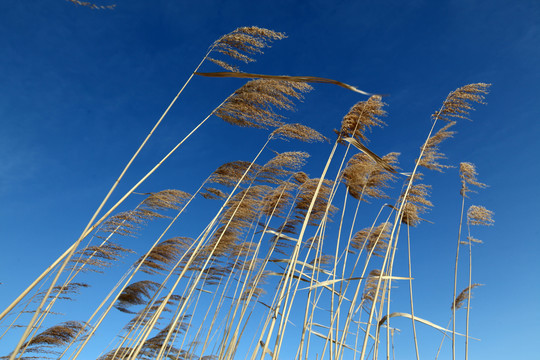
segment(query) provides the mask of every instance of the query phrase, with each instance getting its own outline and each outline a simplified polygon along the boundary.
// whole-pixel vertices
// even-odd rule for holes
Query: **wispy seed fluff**
[[[460,165],[460,172],[459,170],[462,186],[460,192],[461,196],[466,196],[467,192],[471,191],[468,186],[469,185],[478,186],[476,187],[483,188],[488,185],[478,182],[477,177],[478,173],[477,173],[475,165],[471,163],[467,162],[461,162]]]
[[[214,114],[230,124],[245,127],[265,128],[270,127],[280,127],[283,123],[279,120],[284,117],[276,113],[276,110],[294,110],[294,105],[293,100],[299,100],[303,99],[303,93],[309,91],[313,88],[308,84],[300,82],[292,82],[281,80],[257,79],[248,82],[229,97],[224,104],[217,109]]]
[[[359,102],[352,107],[342,120],[341,127],[339,134],[340,138],[348,137],[352,137],[360,140],[367,141],[367,137],[365,136],[365,132],[376,126],[379,127],[386,125],[379,117],[385,116],[386,112],[382,109],[385,104],[382,100],[381,96],[375,95],[370,97],[367,101],[363,101]]]
[[[240,61],[247,63],[255,61],[252,55],[263,53],[262,49],[269,47],[272,42],[276,40],[281,40],[287,36],[283,33],[253,26],[251,27],[241,27],[228,34],[224,35],[213,43],[212,48],[212,52],[220,53],[229,57],[234,60]],[[212,58],[207,59],[211,61],[225,69],[230,71],[237,72],[238,68],[224,61]]]
[[[447,121],[451,121],[452,118],[458,118],[467,119],[470,112],[474,109],[470,103],[475,103],[484,104],[485,95],[486,95],[491,84],[477,83],[463,86],[451,92],[447,97],[443,104],[442,108],[431,116],[436,119],[441,119]]]
[[[467,220],[470,225],[477,225],[490,226],[494,224],[493,213],[492,211],[486,209],[485,207],[481,206],[471,205],[467,213]]]

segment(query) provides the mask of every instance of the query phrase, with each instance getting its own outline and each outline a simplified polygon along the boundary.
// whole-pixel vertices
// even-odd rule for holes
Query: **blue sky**
[[[469,204],[480,204],[495,212],[496,227],[479,230],[477,236],[485,242],[474,249],[474,280],[485,285],[474,293],[471,332],[483,340],[470,345],[475,358],[531,358],[537,351],[533,346],[538,334],[540,290],[535,275],[539,274],[538,188],[539,168],[537,164],[540,106],[540,4],[536,1],[286,1],[117,1],[115,10],[93,11],[62,0],[1,1],[0,6],[0,120],[3,128],[0,134],[0,242],[0,307],[4,307],[77,237],[132,153],[201,59],[211,42],[240,26],[259,26],[287,33],[288,38],[277,42],[253,63],[241,67],[246,72],[318,76],[340,80],[370,92],[387,94],[388,127],[372,132],[370,146],[376,153],[401,152],[401,168],[409,169],[429,129],[430,117],[451,90],[472,82],[493,83],[486,106],[479,106],[472,116],[473,122],[461,121],[456,128],[458,134],[442,146],[451,166],[467,160],[476,164],[482,181],[491,186],[472,196]],[[427,217],[436,224],[423,224],[415,229],[418,282],[416,304],[419,315],[445,326],[451,299],[452,260],[460,206],[458,175],[455,169],[442,174],[425,174],[432,187],[435,207]],[[191,193],[221,162],[251,159],[267,136],[266,131],[235,128],[214,117],[140,189],[142,193],[177,187]],[[243,81],[232,79],[195,78],[119,187],[115,200]],[[336,87],[319,84],[289,117],[332,137],[345,112],[363,96]],[[319,176],[331,145],[302,146],[311,156],[306,172],[315,177]],[[425,356],[431,357],[440,337],[426,329]],[[292,144],[275,144],[275,150],[296,149]],[[7,340],[0,342],[0,356],[9,351]],[[193,209],[190,225],[204,216]],[[221,71],[208,62],[202,71]]]

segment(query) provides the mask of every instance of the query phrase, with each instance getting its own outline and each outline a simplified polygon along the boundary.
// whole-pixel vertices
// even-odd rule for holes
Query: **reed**
[[[465,213],[465,204],[474,187],[483,188],[474,164],[465,161],[459,165],[461,208],[455,259],[448,259],[454,266],[451,330],[421,317],[422,310],[413,303],[420,295],[413,292],[413,264],[420,260],[412,257],[414,228],[429,220],[431,185],[425,183],[420,168],[441,173],[454,171],[441,150],[442,144],[455,135],[456,122],[469,117],[475,103],[482,104],[490,85],[481,83],[466,85],[451,92],[432,116],[432,123],[409,172],[401,172],[396,151],[380,156],[370,149],[368,135],[385,127],[386,108],[381,95],[374,95],[335,80],[316,77],[241,73],[238,63],[252,63],[273,41],[284,39],[286,34],[256,27],[241,27],[215,41],[132,156],[81,233],[80,237],[2,312],[0,319],[11,319],[3,334],[20,336],[5,359],[55,358],[74,360],[101,346],[95,339],[115,312],[131,315],[131,320],[116,329],[118,336],[100,350],[99,359],[205,359],[328,358],[333,359],[395,357],[394,337],[397,332],[411,340],[418,360],[425,351],[415,328],[419,322],[452,337],[452,358],[456,357],[457,336],[463,337],[467,360],[471,338],[469,331],[472,290],[481,285],[472,281],[472,246],[481,242],[473,237],[473,227],[493,225],[493,213],[482,206],[471,205]],[[142,194],[135,191],[171,157],[207,122],[216,117],[232,125],[268,131],[266,140],[249,160],[227,161],[208,176],[193,194],[171,189]],[[139,179],[114,205],[106,204],[168,113],[195,75],[219,78],[249,78],[245,84],[224,99],[148,171],[138,175]],[[344,114],[338,130],[326,136],[302,123],[288,123],[283,112],[290,111],[313,89],[310,83],[335,85],[364,97]],[[114,285],[95,300],[91,315],[84,322],[69,320],[49,325],[54,309],[61,307],[62,301],[77,301],[78,291],[87,292],[86,276],[92,271],[111,278],[110,266],[120,267],[122,257],[130,261]],[[320,163],[320,174],[312,178],[303,171],[310,155],[302,150],[278,152],[269,148],[279,140],[294,144],[331,142],[327,159]],[[138,236],[149,222],[164,227],[139,255],[116,239]],[[180,233],[172,226],[183,222],[182,214],[196,205],[206,210],[207,218],[200,218],[198,237]],[[468,246],[467,287],[457,295],[460,246]],[[394,282],[407,281],[409,304],[395,303]],[[207,60],[227,72],[201,73],[197,71]],[[394,274],[397,257],[404,256],[408,265],[407,274]],[[457,309],[467,307],[464,330],[457,333]],[[125,210],[125,200],[137,196],[145,196],[134,209]],[[396,317],[411,320],[410,331],[394,326]],[[407,253],[397,253],[400,234],[406,233]],[[467,225],[466,241],[462,239],[463,225]],[[91,3],[71,1],[79,5],[94,7]],[[367,209],[377,209],[376,213],[367,214]]]

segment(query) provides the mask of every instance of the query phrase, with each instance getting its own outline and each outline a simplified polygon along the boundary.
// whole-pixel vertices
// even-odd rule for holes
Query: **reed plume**
[[[471,163],[467,162],[461,162],[459,170],[462,186],[460,192],[461,196],[466,196],[467,192],[471,191],[468,186],[469,185],[476,186],[480,188],[486,187],[488,185],[478,182],[477,177],[478,173],[477,173],[475,165]]]
[[[208,180],[208,183],[215,183],[223,185],[229,187],[233,187],[242,180],[241,183],[253,181],[255,174],[260,170],[260,166],[246,161],[235,161],[233,162],[226,163],[220,166],[213,172]]]
[[[467,213],[467,220],[470,225],[490,226],[494,224],[493,213],[492,211],[486,209],[485,207],[481,206],[471,205]]]
[[[263,53],[263,49],[270,46],[273,41],[282,39],[286,37],[284,33],[277,32],[253,26],[251,27],[241,27],[236,29],[232,32],[222,36],[212,44],[211,51],[223,54],[229,57],[233,60],[240,61],[246,63],[255,61],[252,55]],[[208,60],[227,70],[235,72],[240,71],[237,67],[225,61],[208,57]]]
[[[452,310],[456,310],[462,308],[464,304],[465,300],[467,300],[470,296],[470,294],[475,287],[482,286],[482,284],[475,283],[468,286],[463,290],[460,293],[455,299],[452,303],[451,308]]]
[[[22,349],[29,353],[39,353],[41,358],[46,358],[47,354],[53,355],[58,353],[57,352],[56,348],[67,345],[80,331],[83,327],[82,323],[75,321],[69,321],[53,326],[47,329],[35,336],[29,341],[23,344]],[[33,357],[25,357],[27,360]]]
[[[450,166],[439,163],[439,160],[446,159],[445,155],[439,152],[439,146],[441,142],[447,139],[452,137],[456,132],[447,130],[456,124],[456,121],[451,121],[437,132],[436,134],[428,138],[427,142],[420,148],[423,149],[423,154],[419,161],[417,160],[419,166],[422,166],[428,169],[437,171],[442,172],[444,168],[448,168],[452,166]]]
[[[454,118],[471,120],[467,117],[473,109],[472,103],[485,104],[484,100],[489,88],[492,84],[480,83],[476,83],[463,86],[451,92],[447,97],[443,104],[442,108],[431,115],[435,119],[439,119],[450,122]]]
[[[293,100],[301,100],[305,92],[309,91],[313,88],[306,83],[275,80],[256,79],[249,82],[233,93],[213,114],[231,124],[243,127],[265,128],[270,127],[278,127],[282,125],[282,115],[277,114],[276,110],[293,110]]]
[[[373,95],[366,101],[362,101],[355,104],[344,117],[342,121],[340,130],[338,134],[340,138],[352,137],[359,141],[366,141],[368,140],[365,134],[368,131],[373,127],[382,127],[387,124],[379,118],[386,115],[386,111],[382,109],[385,104],[382,100],[381,96],[377,95]]]
[[[374,228],[366,228],[357,232],[354,236],[352,240],[352,247],[358,249],[367,249],[367,251],[372,252],[373,256],[383,257],[386,252],[388,245],[388,241],[390,237],[390,233],[392,228],[392,224],[388,222],[384,222]]]
[[[328,139],[321,134],[315,130],[307,126],[297,123],[292,124],[285,124],[281,126],[272,132],[270,136],[273,138],[284,140],[290,140],[288,139],[298,140],[309,143],[316,142],[328,141]]]
[[[358,200],[366,201],[363,196],[374,198],[389,198],[382,189],[390,187],[389,183],[395,179],[394,175],[381,166],[369,156],[363,153],[357,153],[347,162],[347,167],[343,170],[342,177],[348,190],[349,194]],[[394,152],[381,157],[386,163],[396,169],[398,163],[397,158],[400,154]]]
[[[156,274],[167,271],[171,265],[177,262],[182,252],[186,250],[193,242],[193,239],[185,237],[176,237],[161,242],[157,245],[144,256],[143,256],[136,261],[135,266],[142,262],[140,270],[149,274]]]
[[[127,308],[136,305],[140,305],[145,304],[151,297],[153,292],[159,287],[159,283],[154,282],[149,280],[142,280],[129,285],[125,288],[119,296],[115,305],[115,308],[123,312],[133,314],[135,313]]]
[[[420,181],[424,178],[422,173],[417,173],[409,180],[411,184],[408,190],[402,214],[402,223],[412,226],[416,226],[423,220],[420,216],[421,214],[426,212],[429,208],[433,206],[432,202],[427,199],[431,186],[426,184],[414,183],[416,181]],[[405,192],[401,196],[401,202],[405,197]]]
[[[297,151],[291,151],[293,152],[276,153],[276,155],[263,166],[257,174],[257,180],[261,182],[280,184],[304,166],[309,155],[308,153]]]

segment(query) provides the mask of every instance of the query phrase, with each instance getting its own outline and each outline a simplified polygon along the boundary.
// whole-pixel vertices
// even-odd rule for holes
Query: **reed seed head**
[[[432,202],[427,199],[431,186],[424,184],[415,184],[414,181],[420,181],[424,178],[422,173],[416,173],[412,179],[409,176],[409,181],[413,181],[413,183],[410,187],[409,191],[407,195],[406,202],[403,208],[402,222],[410,226],[416,226],[421,221],[420,214],[427,212],[428,209],[433,206]],[[400,197],[400,201],[404,201],[404,192]]]
[[[150,274],[156,274],[162,272],[167,271],[172,264],[176,263],[180,257],[182,252],[184,251],[192,244],[193,240],[186,237],[176,237],[161,242],[157,245],[145,256],[141,256],[135,263],[136,266],[142,262],[141,271]]]
[[[251,27],[241,27],[228,34],[224,35],[214,42],[211,48],[213,52],[220,53],[229,57],[234,60],[246,63],[255,61],[252,55],[263,53],[263,49],[270,46],[273,41],[282,39],[287,36],[283,33],[253,26]],[[239,68],[224,61],[211,58],[207,58],[211,61],[225,69],[230,71],[237,72]]]
[[[339,134],[340,138],[349,137],[353,137],[359,140],[367,141],[368,140],[365,134],[368,131],[373,127],[382,127],[386,124],[379,118],[386,115],[386,111],[382,109],[385,104],[382,100],[381,96],[377,95],[373,95],[366,101],[359,102],[352,107],[342,120],[341,127]]]
[[[143,280],[131,284],[126,287],[119,296],[116,304],[114,305],[116,309],[126,313],[135,314],[131,311],[127,308],[135,305],[140,305],[145,304],[151,297],[153,292],[159,287],[159,283],[154,282],[149,280]]]
[[[216,183],[230,187],[234,187],[240,180],[243,176],[243,182],[248,182],[252,181],[256,173],[260,170],[260,166],[256,164],[252,164],[246,161],[236,161],[232,162],[226,163],[217,168],[212,174],[207,182]]]
[[[301,100],[304,92],[310,91],[312,88],[309,84],[301,82],[292,82],[281,80],[257,79],[249,82],[233,93],[225,102],[225,103],[215,110],[214,114],[230,124],[245,127],[265,128],[270,127],[278,127],[283,124],[280,120],[284,117],[276,113],[277,110],[294,110],[294,105],[293,100]]]
[[[315,130],[307,126],[300,124],[296,123],[294,124],[285,124],[281,126],[272,132],[270,136],[272,138],[284,140],[294,139],[309,143],[314,142],[318,142],[327,141],[328,139],[321,134]]]
[[[435,119],[441,119],[445,121],[449,121],[453,118],[469,119],[468,116],[473,109],[472,103],[484,104],[485,95],[486,95],[491,84],[481,83],[476,83],[463,86],[451,92],[447,97],[443,104],[442,109],[436,112],[431,116]]]
[[[363,153],[359,153],[351,157],[342,175],[350,195],[359,200],[367,201],[362,197],[365,196],[375,198],[388,198],[382,189],[390,187],[389,182],[394,180],[395,176],[383,168],[369,156]],[[397,169],[397,158],[400,153],[389,153],[382,158],[387,164]]]
[[[460,177],[462,182],[462,186],[460,192],[461,196],[466,196],[467,192],[471,191],[468,186],[469,185],[478,186],[476,187],[483,188],[488,185],[478,182],[477,177],[478,173],[477,173],[475,165],[471,163],[467,162],[461,162],[460,165]]]
[[[451,310],[458,309],[459,309],[463,306],[466,299],[468,299],[469,295],[469,294],[475,287],[482,286],[482,284],[474,283],[476,284],[472,284],[464,289],[456,298],[452,304],[451,306]]]
[[[452,137],[457,132],[453,131],[449,131],[448,129],[456,124],[456,121],[451,121],[437,132],[436,134],[432,136],[426,141],[425,145],[420,148],[424,150],[420,160],[417,159],[419,165],[431,170],[442,172],[444,168],[450,168],[451,166],[440,164],[438,160],[446,159],[445,155],[439,152],[439,146],[441,142],[447,139]]]
[[[493,214],[495,214],[491,211],[484,208],[486,207],[473,205],[469,207],[467,214],[467,220],[470,225],[475,225],[490,226],[494,224]]]
[[[388,241],[390,237],[390,233],[392,228],[392,223],[388,222],[385,222],[372,229],[368,228],[358,231],[354,236],[352,240],[352,247],[357,249],[361,249],[366,248],[369,252],[373,251],[373,256],[383,257],[386,252],[388,245]]]

